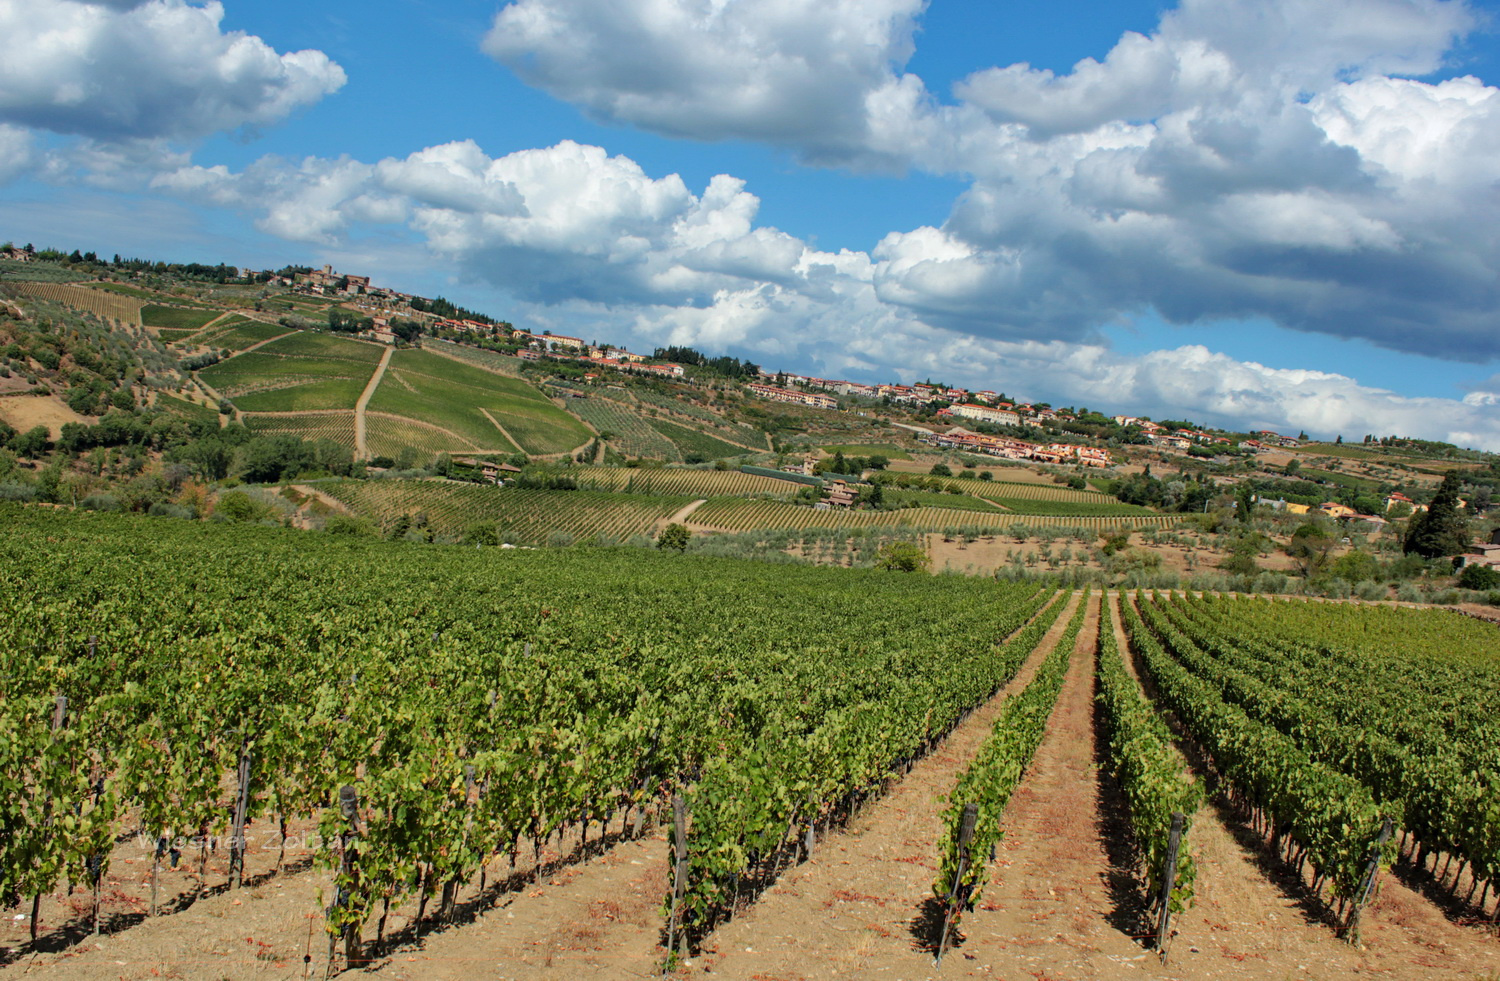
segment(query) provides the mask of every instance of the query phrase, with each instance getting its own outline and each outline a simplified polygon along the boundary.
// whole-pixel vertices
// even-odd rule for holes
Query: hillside
[[[1018,426],[988,425],[946,414],[940,386],[895,386],[886,397],[816,395],[816,378],[796,390],[744,384],[755,367],[673,348],[689,364],[638,369],[618,359],[551,350],[502,324],[446,321],[419,298],[313,295],[286,277],[239,283],[215,266],[175,273],[87,263],[34,261],[0,268],[7,305],[0,319],[0,434],[13,455],[0,463],[9,496],[206,517],[236,484],[340,479],[312,498],[253,486],[234,499],[237,517],[318,529],[347,520],[364,533],[457,542],[478,533],[527,544],[651,539],[676,516],[694,536],[722,538],[715,548],[804,561],[871,561],[862,542],[906,538],[922,542],[937,568],[1013,577],[1074,577],[1076,581],[1487,603],[1488,590],[1473,576],[1460,591],[1451,567],[1403,555],[1403,509],[1430,501],[1442,472],[1459,470],[1471,520],[1483,514],[1500,479],[1494,458],[1423,441],[1368,437],[1357,446],[1279,439],[1277,446],[1172,422],[1157,439],[1141,420],[1032,405]],[[1293,534],[1311,522],[1325,541],[1310,558]],[[1320,509],[1345,507],[1359,520],[1334,523]],[[382,313],[401,333],[376,334],[373,314]],[[1251,521],[1231,521],[1248,493]],[[505,491],[493,486],[495,464],[505,464]]]

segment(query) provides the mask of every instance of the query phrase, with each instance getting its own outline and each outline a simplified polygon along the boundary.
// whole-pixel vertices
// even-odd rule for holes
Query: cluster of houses
[[[1136,417],[1118,415],[1111,418],[1115,423],[1123,427],[1135,427],[1140,429],[1151,444],[1174,449],[1186,450],[1194,445],[1229,447],[1235,445],[1235,441],[1226,436],[1188,428],[1169,429],[1153,421]],[[1270,447],[1254,440],[1248,440],[1239,444],[1259,452]]]
[[[462,334],[494,336],[502,329],[494,324],[471,320],[461,320],[446,318],[437,318],[430,326],[435,330],[447,330]]]
[[[838,409],[838,401],[832,396],[814,392],[806,392],[760,383],[751,383],[745,387],[752,394],[763,399],[790,404],[798,404],[816,408],[829,409]]]
[[[762,382],[747,386],[752,393],[771,400],[827,408],[838,408],[837,400],[820,393],[831,392],[839,395],[886,399],[894,403],[920,407],[942,404],[937,416],[954,416],[997,425],[1018,425],[1025,419],[1044,421],[1069,421],[1076,417],[1066,412],[1059,413],[1051,408],[1005,402],[993,391],[972,392],[962,388],[950,388],[922,383],[911,385],[881,384],[873,385],[780,372],[761,371]]]
[[[1319,514],[1341,521],[1350,522],[1363,522],[1379,527],[1388,524],[1387,519],[1376,515],[1362,514],[1350,507],[1338,502],[1327,502],[1317,505],[1305,505],[1279,499],[1271,500],[1262,498],[1258,502],[1276,510],[1283,510],[1288,513],[1300,515]],[[1426,510],[1426,506],[1419,504],[1400,492],[1393,492],[1384,499],[1384,510],[1387,515],[1399,506],[1405,506],[1412,514]],[[1466,506],[1462,499],[1459,506]],[[1499,555],[1496,564],[1500,564]]]
[[[653,362],[645,356],[607,345],[600,346],[587,343],[580,338],[553,334],[535,334],[522,330],[514,330],[510,337],[526,345],[516,355],[523,360],[536,361],[546,359],[575,362],[608,370],[679,379],[686,375],[683,365],[669,362]],[[596,373],[587,373],[584,380],[593,381],[601,377]]]
[[[1073,463],[1088,467],[1109,467],[1112,461],[1106,450],[1091,446],[1063,443],[1038,444],[1019,439],[971,432],[960,427],[956,427],[945,432],[917,434],[916,439],[932,446],[1021,461],[1030,461],[1054,464]]]
[[[34,260],[34,254],[22,247],[10,247],[12,248],[0,249],[0,259],[21,262],[28,262]]]

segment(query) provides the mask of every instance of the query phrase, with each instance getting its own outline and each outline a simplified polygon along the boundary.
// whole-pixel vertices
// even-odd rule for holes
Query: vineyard
[[[353,450],[355,442],[354,415],[352,411],[335,410],[325,412],[258,414],[245,417],[245,425],[257,434],[294,436],[306,440],[328,439]]]
[[[587,466],[574,469],[580,483],[590,487],[624,493],[686,495],[693,499],[723,496],[773,496],[787,498],[801,488],[797,484],[769,477],[732,471],[703,470],[665,467],[615,468]]]
[[[198,419],[210,423],[218,423],[219,414],[215,408],[195,402],[164,392],[157,392],[154,401],[154,406],[188,418]]]
[[[476,448],[510,452],[514,444],[527,453],[565,453],[588,442],[591,434],[581,423],[560,409],[528,383],[426,351],[397,350],[368,408],[444,429]]]
[[[514,452],[516,448],[497,433],[485,447],[478,446],[449,431],[427,423],[379,412],[366,412],[367,445],[372,456],[384,456],[394,459],[401,457],[404,451],[409,452],[414,460],[426,460],[436,453],[446,452],[453,454],[500,448],[507,452]]]
[[[454,540],[477,525],[486,525],[515,544],[557,544],[561,535],[565,543],[603,538],[620,541],[652,532],[653,528],[693,501],[691,497],[646,496],[579,491],[528,490],[437,481],[371,480],[319,482],[317,489],[386,527],[400,517],[421,514],[437,533]]]
[[[608,444],[620,453],[633,457],[644,457],[671,462],[680,461],[682,457],[675,444],[651,426],[635,409],[607,398],[591,397],[586,399],[572,399],[568,404],[570,411],[602,433],[612,434]]]
[[[239,351],[252,345],[287,335],[289,331],[279,325],[263,323],[236,316],[220,323],[207,332],[200,334],[193,339],[195,344],[215,350]]]
[[[705,430],[692,428],[688,425],[658,417],[651,420],[651,426],[674,443],[685,459],[696,457],[702,459],[729,458],[764,451],[764,447],[749,445],[759,434],[718,429]],[[742,442],[728,442],[728,436]]]
[[[201,370],[200,377],[233,402],[242,412],[296,412],[314,410],[352,410],[374,370],[374,363],[346,357],[304,356],[293,354],[283,346],[300,338],[293,335],[251,352],[241,354]]]
[[[103,319],[140,327],[142,321],[142,304],[133,299],[89,288],[58,283],[34,282],[20,282],[7,279],[4,289],[18,296],[31,297],[48,300],[90,313]]]
[[[1107,504],[1116,503],[1113,498],[1091,490],[1078,490],[1053,483],[1014,482],[1001,478],[991,481],[968,478],[925,477],[926,480],[940,482],[944,489],[955,489],[967,495],[984,498],[1002,503],[1047,501],[1080,504]],[[888,478],[896,485],[920,478],[904,474],[892,473]]]
[[[170,334],[182,335],[196,332],[223,315],[223,311],[198,307],[186,307],[155,305],[146,305],[141,308],[141,320],[147,326],[161,329]]]
[[[1433,612],[1168,595],[1072,594],[980,579],[759,564],[635,548],[475,549],[0,505],[0,906],[0,969],[64,976],[281,976],[415,962],[415,976],[460,979],[501,964],[514,977],[722,976],[926,976],[993,977],[1478,977],[1500,971],[1500,944],[1484,928],[1495,912],[1500,674],[1492,626]],[[530,491],[451,487],[450,521],[479,520],[500,497],[526,507]],[[383,492],[388,516],[404,514],[400,482],[322,482],[331,496]],[[200,956],[170,947],[172,932],[215,945]]]
[[[515,377],[521,377],[520,367],[524,362],[519,359],[467,345],[460,345],[448,341],[430,338],[423,338],[421,344],[423,349],[449,356],[492,371]]]
[[[721,498],[709,501],[691,515],[694,524],[723,531],[745,531],[763,529],[902,527],[928,531],[942,531],[959,525],[1003,533],[1015,525],[1076,527],[1097,532],[1104,529],[1165,527],[1177,520],[1171,515],[1144,514],[1139,516],[1037,516],[1004,512],[956,511],[950,508],[922,507],[880,512],[872,511],[820,510],[777,501]]]

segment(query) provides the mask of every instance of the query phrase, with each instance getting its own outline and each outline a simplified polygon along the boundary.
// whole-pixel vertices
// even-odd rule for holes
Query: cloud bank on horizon
[[[266,157],[240,170],[192,161],[196,142],[213,133],[270,125],[343,86],[344,70],[319,51],[279,54],[259,38],[221,31],[222,7],[175,0],[0,0],[0,26],[26,56],[0,66],[0,181],[37,168],[51,180],[139,190],[254,215],[259,229],[283,239],[336,248],[365,228],[400,228],[475,281],[497,287],[538,317],[597,326],[601,336],[729,350],[830,375],[944,378],[1098,407],[1187,415],[1222,424],[1347,434],[1411,433],[1500,450],[1500,378],[1459,399],[1410,398],[1327,372],[1274,369],[1213,353],[1215,324],[1247,318],[1417,354],[1480,363],[1499,357],[1500,91],[1468,76],[1425,82],[1481,20],[1464,0],[1183,0],[1148,34],[1126,33],[1108,53],[1061,74],[1020,64],[981,70],[960,81],[946,99],[904,68],[915,50],[925,0],[514,0],[499,11],[479,44],[521,79],[599,120],[685,140],[750,140],[786,149],[807,166],[959,176],[967,185],[942,225],[891,231],[869,250],[829,252],[756,220],[760,201],[743,180],[724,174],[695,190],[674,174],[653,176],[632,159],[571,141],[494,155],[468,140],[376,160]],[[1131,357],[1109,349],[1100,329],[1148,314],[1198,328],[1199,343]]]

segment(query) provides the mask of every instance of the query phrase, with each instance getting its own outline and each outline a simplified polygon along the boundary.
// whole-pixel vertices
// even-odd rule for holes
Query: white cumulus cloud
[[[792,147],[809,158],[838,160],[866,153],[870,143],[867,104],[880,102],[904,84],[898,70],[912,54],[916,20],[926,0],[517,0],[500,9],[484,42],[484,50],[530,83],[604,120],[631,124],[669,135],[711,140],[752,139]]]
[[[0,121],[55,133],[108,141],[164,139],[192,140],[217,132],[271,124],[339,89],[346,82],[343,70],[319,50],[278,53],[256,36],[222,31],[223,6],[215,0],[198,7],[181,0],[86,2],[79,0],[0,0],[0,38],[4,38],[5,55],[0,60]]]

